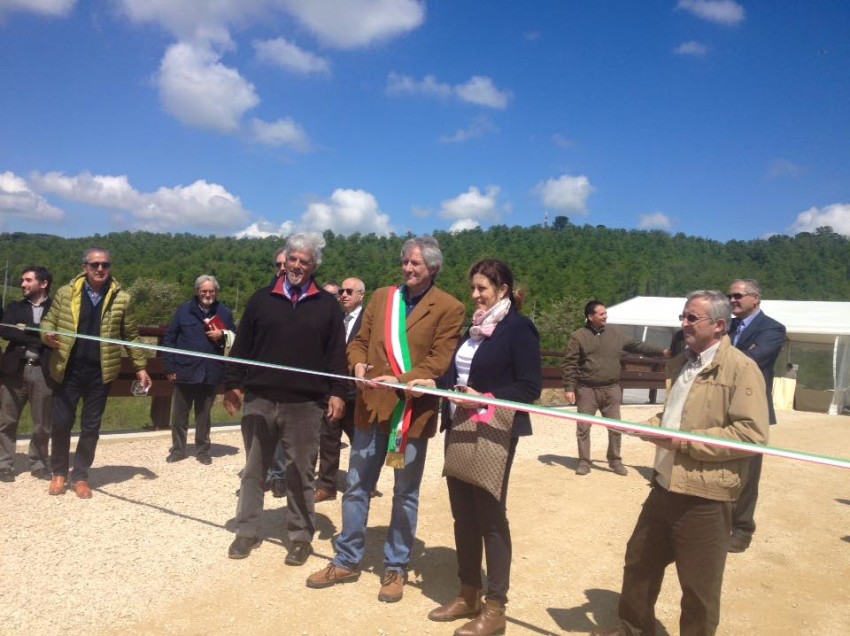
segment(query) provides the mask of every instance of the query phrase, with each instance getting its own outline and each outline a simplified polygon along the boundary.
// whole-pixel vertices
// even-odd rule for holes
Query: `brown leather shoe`
[[[381,587],[379,592],[378,599],[383,602],[391,603],[400,601],[403,596],[403,589],[407,579],[407,574],[396,570],[386,570],[381,578]]]
[[[67,478],[64,476],[54,475],[51,480],[50,486],[48,491],[49,495],[63,495],[66,491],[66,484]]]
[[[428,618],[433,621],[440,622],[446,622],[455,620],[461,618],[468,618],[477,616],[481,608],[481,592],[479,588],[463,584],[457,597],[448,603],[433,610],[428,614]]]
[[[317,488],[315,492],[315,503],[318,503],[329,500],[335,500],[337,497],[337,493],[321,488]]]
[[[506,625],[505,605],[491,599],[487,599],[481,612],[476,618],[454,631],[454,636],[487,636],[504,633]]]
[[[88,499],[92,498],[92,491],[88,483],[83,480],[74,482],[74,490],[78,498],[84,499]]]
[[[336,565],[331,563],[323,569],[310,575],[306,581],[306,586],[315,589],[320,589],[332,586],[341,583],[356,581],[360,577],[360,572],[355,570],[349,570]]]

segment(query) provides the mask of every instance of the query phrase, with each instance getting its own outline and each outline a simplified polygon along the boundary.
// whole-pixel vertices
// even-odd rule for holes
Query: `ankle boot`
[[[457,619],[477,616],[481,608],[481,589],[470,585],[461,585],[460,591],[457,597],[448,603],[433,610],[427,615],[430,620],[439,622],[452,621]]]
[[[505,605],[491,599],[487,599],[479,615],[473,620],[459,628],[454,632],[454,636],[487,636],[504,633],[506,625]]]

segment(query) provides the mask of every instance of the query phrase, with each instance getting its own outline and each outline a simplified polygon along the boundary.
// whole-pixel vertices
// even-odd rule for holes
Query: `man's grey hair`
[[[89,255],[93,253],[100,252],[105,253],[111,262],[111,256],[108,250],[104,248],[100,247],[90,247],[85,250],[82,257],[82,264],[84,265],[88,264]]]
[[[216,293],[220,290],[220,286],[217,280],[214,276],[205,274],[199,276],[194,283],[194,289],[197,294],[201,285],[205,283],[209,282],[213,283]]]
[[[287,257],[294,251],[306,251],[311,253],[313,261],[317,268],[322,262],[322,250],[326,244],[325,240],[321,235],[314,233],[299,233],[291,235],[288,239],[283,250]]]
[[[724,320],[728,326],[731,321],[731,305],[726,295],[716,290],[697,290],[687,294],[687,303],[694,299],[703,299],[707,301],[708,309],[708,316],[713,323],[719,320]]]
[[[759,296],[759,299],[761,299],[762,293],[761,287],[756,279],[746,278],[748,279],[737,279],[733,281],[732,285],[739,284],[739,283],[743,284],[746,292],[750,294],[754,294]]]
[[[438,275],[441,270],[443,261],[443,256],[437,240],[429,235],[424,235],[417,237],[411,238],[404,243],[401,250],[401,258],[404,259],[407,254],[414,248],[419,248],[423,259],[434,279]]]

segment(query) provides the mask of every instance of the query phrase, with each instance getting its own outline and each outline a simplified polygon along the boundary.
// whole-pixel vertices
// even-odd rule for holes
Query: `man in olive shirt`
[[[585,307],[586,325],[571,334],[562,366],[562,379],[567,403],[576,403],[578,413],[594,415],[599,411],[604,418],[619,419],[622,390],[618,383],[620,378],[620,359],[623,351],[655,357],[669,357],[669,350],[651,346],[632,338],[612,327],[606,327],[607,313],[605,305],[597,300],[591,300]],[[590,422],[577,422],[576,434],[578,443],[579,462],[576,475],[587,475],[590,470]],[[621,433],[609,428],[607,458],[610,467],[617,475],[626,475],[627,471],[621,459]]]

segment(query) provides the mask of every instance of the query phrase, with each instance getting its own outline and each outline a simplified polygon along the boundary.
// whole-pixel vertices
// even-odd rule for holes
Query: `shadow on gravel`
[[[99,486],[122,483],[138,477],[145,479],[155,479],[159,476],[149,469],[142,467],[117,465],[119,466],[107,465],[90,468],[90,482]]]
[[[602,589],[589,589],[584,592],[588,601],[580,606],[572,608],[548,608],[549,614],[561,630],[573,633],[588,633],[596,627],[615,628],[619,621],[618,612],[619,593]],[[669,633],[660,622],[656,621],[656,636],[669,636]]]
[[[145,507],[173,516],[192,521],[215,528],[226,529],[224,525],[203,519],[177,512],[159,505],[133,499],[109,492],[98,487],[92,489],[101,495],[122,501],[128,503]]]

